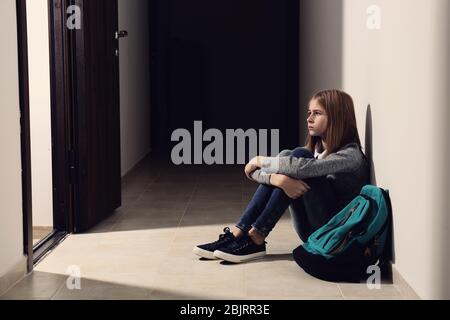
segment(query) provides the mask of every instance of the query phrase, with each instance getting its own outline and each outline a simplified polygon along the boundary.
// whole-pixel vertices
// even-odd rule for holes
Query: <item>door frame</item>
[[[71,35],[65,26],[66,15],[65,11],[71,0],[48,0],[49,28],[51,114],[52,165],[53,197],[53,217],[54,231],[34,246],[33,241],[31,153],[30,112],[29,89],[28,49],[28,41],[26,7],[26,0],[16,0],[18,55],[21,140],[23,231],[24,254],[27,258],[27,268],[30,273],[35,264],[50,250],[62,241],[73,228],[73,194],[70,170],[71,166],[70,160],[72,119],[71,110],[72,101],[71,59]]]

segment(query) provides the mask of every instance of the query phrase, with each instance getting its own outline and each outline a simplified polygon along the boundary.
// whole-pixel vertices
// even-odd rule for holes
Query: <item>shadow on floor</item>
[[[1,297],[0,300],[105,300],[206,300],[212,298],[207,295],[184,294],[173,290],[164,290],[160,288],[155,289],[151,286],[135,286],[86,278],[72,278],[67,275],[55,274],[35,271],[30,274]]]

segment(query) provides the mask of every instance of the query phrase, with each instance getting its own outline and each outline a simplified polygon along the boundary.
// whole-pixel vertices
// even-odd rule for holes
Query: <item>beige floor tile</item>
[[[243,278],[243,273],[236,274],[231,277],[228,275],[217,274],[217,276],[201,275],[164,275],[158,276],[154,284],[153,291],[150,296],[151,299],[175,299],[212,300],[221,299],[219,300],[237,299],[241,299],[245,297],[245,290]]]
[[[125,208],[129,207],[134,205],[139,198],[139,196],[137,195],[133,196],[123,196],[122,199],[122,207]]]
[[[241,201],[242,195],[242,190],[240,186],[230,186],[224,187],[222,186],[217,188],[209,186],[210,187],[197,187],[193,195],[194,198],[204,198],[208,200],[222,201],[237,202]]]
[[[166,173],[162,173],[161,176],[157,177],[153,183],[156,185],[163,184],[171,184],[177,186],[181,185],[191,187],[195,186],[198,180],[198,177],[193,177],[191,176],[193,175],[172,173],[173,174]]]
[[[218,226],[219,233],[216,234],[217,237],[221,233],[223,233],[223,229],[226,227],[233,229],[238,219],[235,215],[230,215],[226,217],[220,217],[214,216],[207,215],[203,216],[198,216],[194,217],[184,216],[180,223],[180,227],[184,228],[185,227],[193,227],[202,225],[205,226]]]
[[[220,223],[221,224],[210,224],[202,225],[186,226],[182,224],[180,228],[178,228],[175,236],[174,243],[190,243],[194,245],[216,241],[223,232],[224,224]],[[231,223],[228,227],[232,227]]]
[[[117,278],[126,275],[131,275],[145,279],[152,280],[160,265],[167,257],[168,251],[156,253],[154,252],[138,256],[117,254],[117,256],[109,256],[87,257],[83,259],[72,259],[68,258],[48,259],[36,269],[43,272],[58,274],[64,276],[69,276],[74,267],[83,278],[88,278],[115,282]]]
[[[241,216],[243,211],[241,203],[206,202],[202,203],[196,202],[190,204],[183,217],[180,226],[192,226],[199,225],[216,224],[225,226],[230,224],[234,226],[236,222]]]
[[[97,225],[89,229],[87,233],[99,233],[108,232],[112,231],[112,230],[114,226],[120,219],[124,214],[125,212],[125,208],[118,210],[113,214],[109,217]]]
[[[243,205],[240,201],[231,202],[227,201],[218,200],[216,201],[190,201],[186,211],[199,212],[212,212],[210,213],[232,212],[237,211],[242,213]]]
[[[174,193],[156,192],[152,193],[150,192],[146,192],[139,197],[135,203],[145,203],[158,201],[161,202],[165,201],[172,202],[181,202],[186,203],[191,199],[192,195],[188,193]]]
[[[243,275],[244,270],[243,265],[227,265],[218,260],[204,260],[193,254],[192,251],[186,252],[183,256],[177,257],[169,257],[163,260],[159,266],[158,271],[161,275],[174,276],[178,275],[183,276],[205,276],[226,278],[230,280]]]
[[[341,299],[342,295],[337,284],[322,281],[315,279],[308,275],[291,260],[282,260],[268,261],[260,260],[246,265],[245,276],[247,295],[251,297],[258,297],[261,299],[314,299],[319,298],[332,299]]]
[[[126,219],[166,219],[170,221],[173,220],[180,221],[184,214],[184,211],[180,210],[165,210],[158,209],[154,210],[149,210],[135,211],[131,210],[125,213],[121,220]]]
[[[133,204],[136,206],[146,206],[150,209],[154,209],[175,210],[183,210],[187,209],[188,201],[166,201],[143,199],[144,200],[139,199]]]
[[[116,232],[92,235],[92,234],[72,236],[47,256],[36,268],[41,271],[65,274],[68,267],[73,265],[78,266],[85,272],[90,272],[89,275],[97,269],[99,273],[108,271],[113,272],[127,271],[136,269],[143,272],[156,268],[158,262],[167,256],[175,235],[175,230],[160,229],[160,230],[126,232]]]
[[[123,231],[144,230],[165,229],[172,228],[176,228],[180,222],[180,218],[175,217],[153,218],[135,218],[125,217],[121,219],[113,226],[112,231]]]
[[[125,182],[122,186],[122,196],[138,196],[145,192],[145,190],[149,187],[150,183],[146,182],[138,181],[127,181],[129,182]]]
[[[181,215],[186,211],[186,207],[173,209],[149,207],[150,206],[135,203],[134,205],[128,207],[123,210],[123,215],[127,217],[135,216],[136,217],[168,217],[175,216],[179,217]]]
[[[196,186],[196,193],[205,193],[214,192],[219,193],[226,192],[224,193],[231,192],[241,192],[242,190],[242,183],[238,182],[229,182],[217,184],[218,183],[211,182],[211,179],[206,179],[206,180],[198,182]]]
[[[242,200],[242,195],[239,191],[238,193],[222,193],[200,194],[194,194],[192,197],[191,201],[196,202],[216,202],[220,201],[227,202],[241,202]]]
[[[9,300],[9,299],[20,300],[36,300],[34,299],[43,300],[47,300],[51,298],[57,291],[66,280],[66,277],[62,275],[35,271],[24,279],[11,290],[4,295],[0,299]]]
[[[52,298],[55,300],[144,300],[149,298],[152,289],[133,286],[129,286],[115,283],[111,283],[88,279],[82,279],[81,284],[81,289],[69,290],[66,285],[62,286]]]
[[[142,182],[150,184],[154,183],[157,179],[157,178],[153,172],[144,173],[146,172],[140,174],[130,175],[129,177],[125,177],[123,180],[126,182]]]
[[[174,237],[176,230],[168,228],[166,229],[160,228],[162,229],[146,230],[138,230],[122,232],[118,231],[101,233],[91,233],[71,235],[54,250],[51,254],[62,254],[60,253],[73,254],[91,252],[96,253],[99,246],[110,246],[114,247],[121,244],[132,246],[139,244],[150,246],[154,242],[170,239]]]
[[[267,256],[263,259],[243,264],[228,264],[218,260],[203,260],[191,253],[194,246],[216,240],[226,226],[233,228],[258,186],[243,176],[243,166],[233,167],[175,167],[156,161],[143,162],[124,179],[123,186],[124,205],[105,221],[84,234],[71,235],[37,265],[32,276],[23,280],[3,297],[10,299],[225,299],[395,299],[411,295],[412,289],[399,280],[379,291],[369,291],[365,285],[338,284],[321,281],[306,274],[293,260],[292,252],[301,242],[294,230],[288,209],[267,240]],[[66,284],[69,274],[69,267],[77,267],[81,274],[82,290],[69,290]]]
[[[370,290],[366,283],[359,284],[339,284],[339,286],[345,299],[349,299],[354,300],[354,299],[369,300],[381,299],[382,300],[399,300],[403,299],[403,298],[398,289],[393,285],[382,284],[380,289],[376,289]]]
[[[411,300],[420,300],[419,296],[404,279],[399,273],[395,267],[393,267],[393,281],[395,286],[400,293],[404,299]]]
[[[156,182],[150,185],[149,186],[146,190],[146,192],[150,193],[155,192],[171,192],[171,193],[175,192],[179,193],[182,192],[192,194],[195,190],[197,186],[197,182],[182,182],[176,183],[168,181],[169,182]]]
[[[144,197],[154,195],[160,195],[164,194],[176,197],[177,196],[190,196],[194,194],[196,187],[191,185],[187,186],[183,186],[165,185],[158,185],[154,184],[149,187],[146,190],[141,196]]]
[[[175,241],[174,241],[169,250],[168,257],[181,257],[191,255],[194,247],[199,244],[192,241],[179,242]],[[197,258],[195,255],[193,256]]]
[[[105,283],[129,287],[134,287],[152,290],[154,281],[158,277],[158,273],[152,270],[142,267],[143,268],[122,269],[124,268],[115,271],[111,269],[108,269],[101,272],[95,272],[95,270],[87,271],[82,272],[82,277],[80,281],[82,287],[86,281],[89,285],[93,281],[100,284],[100,286]]]

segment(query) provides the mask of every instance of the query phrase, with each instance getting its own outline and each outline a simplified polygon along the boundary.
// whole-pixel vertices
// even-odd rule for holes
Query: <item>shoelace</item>
[[[234,248],[233,252],[235,252],[240,251],[244,249],[253,243],[249,242],[246,242],[244,243],[239,247],[235,248]]]
[[[233,252],[238,251],[243,249],[252,243],[251,240],[247,239],[244,237],[240,239],[238,239],[230,246],[230,250],[231,248]]]
[[[216,241],[216,243],[222,240],[223,240],[223,238],[230,235],[231,233],[231,231],[229,227],[227,227],[223,229],[224,233],[224,234],[219,235],[219,239],[220,240]]]

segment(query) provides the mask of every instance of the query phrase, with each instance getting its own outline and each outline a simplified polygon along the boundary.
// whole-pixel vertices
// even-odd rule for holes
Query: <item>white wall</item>
[[[450,155],[448,106],[450,87],[450,31],[449,24],[450,2],[446,0],[353,0],[333,1],[333,6],[340,6],[340,11],[320,10],[325,6],[331,5],[331,1],[303,0],[302,7],[308,9],[300,13],[302,17],[312,13],[314,24],[301,31],[306,37],[308,55],[314,59],[302,64],[310,64],[301,76],[303,85],[313,78],[312,84],[302,89],[302,96],[313,93],[310,88],[337,86],[352,94],[355,101],[358,125],[362,141],[371,142],[372,146],[367,145],[371,150],[374,167],[374,181],[381,187],[389,189],[393,201],[396,261],[395,267],[422,298],[450,298],[450,278],[445,275],[450,268],[448,238],[450,219],[448,212],[450,205],[448,198],[450,173],[448,161]],[[368,7],[374,4],[382,9],[381,30],[369,30],[366,25]],[[342,31],[340,44],[332,41],[328,47],[320,46],[316,37],[322,37],[329,32],[336,35],[335,27],[340,26]],[[341,58],[341,63],[334,67],[325,61],[335,61],[336,56]]]
[[[32,164],[33,226],[53,226],[52,163],[51,136],[51,112],[50,89],[49,43],[48,4],[48,0],[27,0],[27,7],[29,76],[30,109],[31,150]]]
[[[0,53],[0,146],[1,153],[0,172],[0,244],[0,278],[11,271],[23,258],[23,232],[21,170],[20,120],[18,65],[16,11],[15,0],[1,0],[0,5],[0,37],[2,41],[2,49]]]
[[[307,107],[309,100],[314,93],[325,88],[340,88],[342,84],[342,30],[340,13],[342,10],[342,1],[338,0],[319,0],[313,1],[309,0],[300,0],[300,105],[302,108],[300,111],[300,123],[305,125],[306,121]],[[303,130],[300,133],[300,141],[303,145],[305,141],[307,133],[306,126],[302,126]]]
[[[148,0],[119,0],[119,29],[129,31],[129,37],[120,40],[120,73],[121,133],[122,163],[122,175],[124,175],[131,169],[145,156],[150,152],[150,61],[149,38],[149,23]]]

